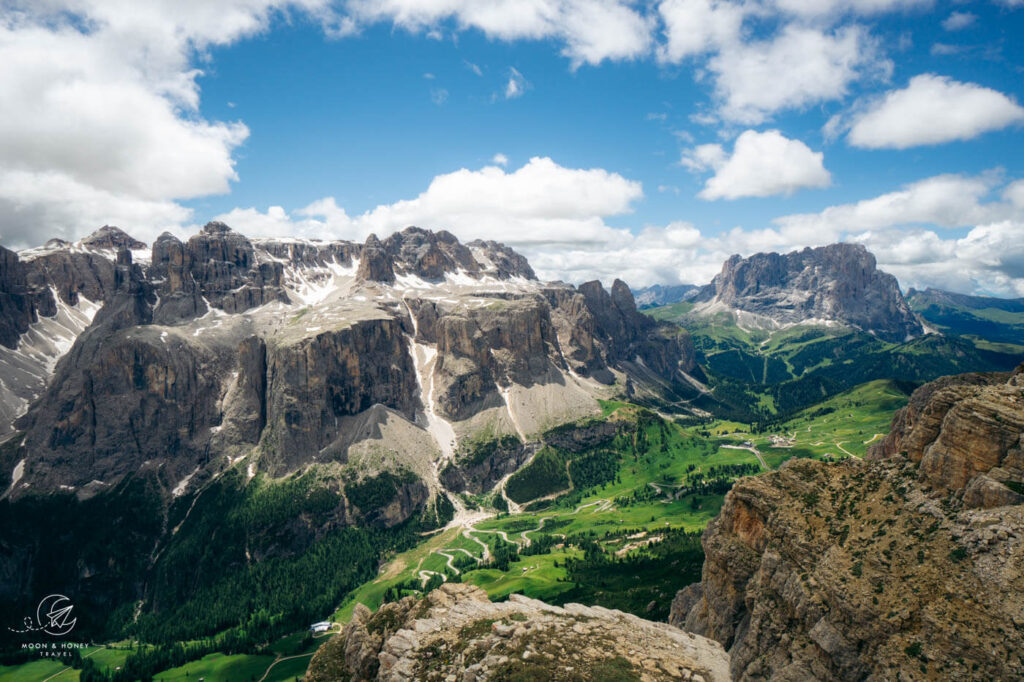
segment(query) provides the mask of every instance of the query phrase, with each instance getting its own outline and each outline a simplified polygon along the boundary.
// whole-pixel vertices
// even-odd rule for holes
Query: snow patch
[[[196,467],[194,471],[188,475],[177,484],[172,491],[172,496],[176,498],[182,496],[185,492],[192,478],[199,472],[200,468]]]
[[[12,480],[7,493],[9,493],[14,490],[19,481],[23,478],[26,460],[24,458],[15,465],[12,474]]]
[[[0,347],[0,433],[9,430],[10,424],[27,410],[30,401],[42,394],[61,357],[68,352],[79,335],[90,325],[101,305],[79,294],[78,303],[72,306],[62,300],[52,286],[50,290],[56,304],[56,314],[50,317],[41,316],[19,337],[17,346],[13,349]]]

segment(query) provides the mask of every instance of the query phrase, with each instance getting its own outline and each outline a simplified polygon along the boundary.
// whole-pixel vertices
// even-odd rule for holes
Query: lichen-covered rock
[[[914,392],[907,406],[901,409],[894,418],[889,435],[868,452],[869,460],[903,456],[918,464],[921,478],[929,485],[944,492],[962,494],[966,505],[974,507],[989,507],[1024,503],[1024,435],[1024,398],[1020,386],[1024,370],[1023,365],[1011,374],[969,374],[944,378],[925,385]]]
[[[928,495],[917,482],[917,464],[898,457],[866,464],[852,459],[833,464],[794,459],[777,471],[740,481],[727,496],[721,512],[702,537],[706,557],[699,592],[681,593],[669,621],[721,642],[730,651],[733,680],[1017,679],[1024,675],[1024,599],[1024,505],[985,510],[966,509],[957,498]]]
[[[309,682],[385,680],[456,680],[463,682],[518,679],[581,681],[590,680],[654,681],[659,680],[724,681],[728,679],[728,658],[719,644],[663,624],[651,622],[615,610],[571,604],[559,608],[519,595],[511,595],[507,602],[491,603],[481,588],[460,584],[446,584],[419,600],[412,597],[382,606],[375,615],[360,604],[342,633],[324,644],[312,659],[306,678]]]

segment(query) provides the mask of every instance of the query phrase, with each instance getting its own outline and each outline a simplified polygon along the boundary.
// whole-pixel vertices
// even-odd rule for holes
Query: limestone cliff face
[[[74,244],[59,240],[51,240],[42,247],[24,252],[21,256],[0,245],[0,344],[9,348],[15,348],[21,335],[41,317],[52,318],[57,314],[57,299],[69,306],[78,306],[81,296],[98,306],[109,299],[116,289],[115,268],[118,252],[123,250],[143,252],[147,245],[134,239],[116,227],[105,226]]]
[[[153,257],[154,275],[162,279],[161,298],[166,294],[178,309],[181,304],[176,300],[184,295],[194,301],[196,295],[203,297],[214,307],[229,313],[239,313],[275,300],[285,302],[289,300],[282,287],[283,269],[281,263],[274,261],[258,261],[251,241],[222,223],[211,222],[184,244],[165,234],[154,244]],[[191,307],[196,315],[204,313],[205,307],[196,302]]]
[[[416,375],[400,321],[395,319],[365,320],[339,330],[321,333],[294,343],[280,345],[270,349],[267,361],[267,423],[269,431],[265,436],[263,461],[273,475],[281,475],[312,459],[328,444],[340,435],[340,418],[361,413],[377,403],[392,408],[412,419],[417,405]]]
[[[399,274],[412,274],[429,281],[443,278],[445,274],[460,271],[473,274],[479,273],[483,270],[467,246],[463,245],[450,233],[443,230],[434,232],[415,227],[411,227],[387,237],[383,245],[390,261],[395,264]]]
[[[455,420],[465,419],[483,408],[501,404],[500,389],[514,383],[524,386],[555,380],[558,370],[562,365],[548,305],[538,297],[525,297],[516,299],[498,299],[476,308],[443,311],[433,326],[437,341],[438,359],[437,368],[438,402],[443,414]]]
[[[919,389],[894,421],[893,434],[872,452],[873,461],[848,460],[835,464],[793,459],[777,471],[737,482],[703,536],[705,563],[701,583],[678,593],[669,622],[720,641],[730,652],[733,679],[893,679],[898,670],[902,679],[1015,679],[1024,674],[1024,599],[1024,499],[1019,494],[1023,403],[1019,370],[1013,375],[969,375],[944,379]]]
[[[579,374],[607,382],[613,380],[609,368],[624,362],[638,362],[642,367],[651,369],[662,377],[679,377],[678,372],[692,372],[696,366],[695,354],[690,336],[676,325],[661,324],[638,312],[631,291],[621,280],[615,280],[610,293],[597,281],[583,283],[577,291],[562,289],[548,289],[545,293],[554,310],[553,316],[565,359],[571,368]]]
[[[375,615],[359,604],[342,634],[329,640],[313,657],[306,678],[309,682],[388,680],[457,680],[472,682],[487,680],[690,680],[694,682],[723,682],[728,679],[728,660],[719,643],[610,609],[569,604],[562,608],[514,594],[505,602],[491,603],[480,587],[447,583],[420,600],[410,597],[382,607]]]
[[[21,451],[35,455],[27,460],[25,475],[44,491],[69,486],[93,494],[117,483],[125,475],[138,471],[145,463],[166,464],[170,473],[184,473],[205,461],[204,448],[197,438],[218,419],[219,377],[210,369],[215,358],[201,347],[192,346],[179,337],[170,338],[147,326],[151,320],[152,290],[142,278],[141,270],[125,256],[115,268],[115,292],[97,315],[93,325],[79,337],[69,353],[61,359],[44,397],[16,425],[27,434]]]
[[[1024,365],[1011,374],[973,374],[948,377],[929,383],[914,392],[907,406],[899,411],[893,421],[889,435],[869,452],[868,459],[882,459],[902,455],[919,464],[920,478],[929,485],[944,492],[961,494],[966,505],[973,507],[994,507],[1023,502],[1024,458]]]
[[[394,269],[391,261],[388,257],[386,250],[377,237],[372,233],[367,239],[360,253],[357,276],[360,280],[378,282],[390,284],[395,281]]]
[[[83,315],[78,328],[90,328],[34,362],[44,368],[35,383],[19,387],[20,403],[0,391],[0,415],[11,422],[28,409],[17,425],[27,438],[15,461],[26,460],[23,478],[11,496],[62,489],[86,496],[115,484],[144,465],[162,467],[170,488],[197,470],[210,477],[252,455],[246,466],[277,478],[316,464],[348,464],[351,448],[369,439],[386,458],[359,450],[374,470],[408,456],[424,460],[412,468],[422,477],[432,476],[427,461],[449,446],[423,427],[428,406],[440,417],[464,424],[459,439],[493,426],[495,436],[533,433],[596,408],[593,383],[584,385],[575,374],[611,384],[625,376],[670,384],[694,367],[694,353],[686,333],[639,314],[628,288],[617,280],[608,292],[596,281],[579,287],[536,282],[527,262],[509,248],[492,242],[459,243],[450,233],[409,228],[382,241],[371,235],[364,244],[287,239],[251,240],[220,223],[211,223],[185,242],[166,232],[155,241],[147,259],[142,243],[109,226],[77,244],[55,243],[19,255],[0,251],[5,263],[0,291],[0,327],[14,343],[52,307],[66,317],[79,298],[103,302],[94,319]],[[527,456],[522,442],[451,479],[465,489],[483,489],[514,469]],[[19,375],[21,357],[0,355],[0,380]],[[387,426],[390,414],[404,421],[406,427]]]
[[[950,500],[929,498],[914,482],[917,467],[906,459],[864,465],[851,461],[833,465],[797,460],[776,472],[742,481],[730,493],[720,514],[704,533],[705,564],[699,596],[686,615],[673,611],[672,622],[723,643],[730,653],[734,680],[867,679],[919,679],[1015,679],[1024,674],[1022,627],[1024,623],[1024,546],[1024,509],[1020,505],[987,510],[967,510]],[[679,596],[679,608],[688,606],[685,594]]]
[[[923,329],[900,292],[896,278],[877,269],[875,257],[861,245],[840,243],[785,254],[760,253],[745,259],[735,254],[726,262],[718,276],[695,297],[695,312],[729,310],[751,313],[779,324],[792,324],[807,321],[830,321],[853,326],[874,333],[881,338],[898,342],[923,333]]]
[[[26,269],[16,253],[0,246],[0,344],[12,349],[17,347],[19,337],[28,330],[30,324],[37,319],[40,308],[53,308],[52,296],[44,296],[42,292],[30,289],[28,285]]]
[[[483,261],[485,265],[483,269],[501,279],[517,277],[529,280],[536,280],[536,275],[525,257],[503,244],[490,240],[474,240],[467,244],[478,261]]]

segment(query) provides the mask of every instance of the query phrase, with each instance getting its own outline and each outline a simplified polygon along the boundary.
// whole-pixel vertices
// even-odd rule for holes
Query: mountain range
[[[925,522],[916,504],[934,492],[963,514],[926,556],[929,569],[996,509],[1020,507],[1018,371],[1024,347],[1014,344],[1019,302],[901,289],[862,246],[847,244],[728,260],[710,285],[632,291],[624,282],[569,284],[540,282],[525,258],[506,246],[415,228],[362,242],[250,238],[212,222],[184,241],[165,232],[150,247],[109,225],[75,243],[58,240],[18,253],[0,247],[0,616],[15,623],[43,592],[75,595],[82,634],[101,641],[134,637],[155,647],[126,654],[99,679],[134,679],[188,663],[216,650],[253,655],[308,621],[329,615],[349,624],[309,666],[312,676],[392,679],[433,668],[416,651],[479,649],[477,676],[550,674],[547,662],[509,668],[507,655],[572,656],[572,632],[626,641],[622,648],[579,650],[588,675],[629,674],[646,666],[629,637],[643,630],[659,648],[650,675],[749,679],[882,678],[904,648],[927,669],[938,627],[952,627],[948,611],[910,610],[891,628],[874,594],[839,574],[855,565],[885,590],[909,577],[914,564],[866,559],[882,542],[839,522],[848,515],[882,525],[886,520],[847,501],[902,488],[892,513]],[[993,620],[976,619],[976,647],[956,649],[960,658],[997,677],[1018,664],[980,652],[995,641]],[[476,639],[411,637],[444,623],[464,634],[488,621]],[[520,619],[543,621],[562,649],[547,651]],[[1017,588],[1015,572],[982,596],[987,605],[1007,599]],[[647,626],[642,618],[659,618],[689,630],[686,661],[667,653],[684,641],[671,625]],[[888,526],[885,535],[911,553],[916,531]],[[564,606],[519,599],[494,609],[484,602],[519,592]],[[858,542],[832,556],[825,547],[844,532]],[[961,567],[982,576],[990,564],[972,554]],[[1018,525],[1015,512],[999,517],[1012,541]],[[961,571],[942,590],[974,583]],[[874,663],[863,647],[887,651]],[[989,372],[928,383],[964,371]],[[872,446],[870,468],[856,460]]]

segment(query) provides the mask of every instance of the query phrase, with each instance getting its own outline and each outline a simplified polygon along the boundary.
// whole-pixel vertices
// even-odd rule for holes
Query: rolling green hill
[[[693,317],[668,307],[646,311],[656,317],[677,321],[691,332],[700,363],[707,375],[712,392],[695,400],[694,404],[718,416],[747,423],[772,424],[787,420],[798,412],[860,384],[880,380],[891,380],[908,386],[923,383],[945,375],[974,371],[1008,371],[1024,360],[1024,346],[992,343],[986,340],[949,335],[930,334],[900,343],[890,343],[864,332],[841,326],[799,325],[777,330],[746,329],[738,325],[732,316],[723,313],[710,317]]]
[[[998,343],[1024,344],[1024,299],[1006,299],[958,294],[930,288],[923,291],[910,290],[906,298],[913,310],[935,328],[944,333],[976,338]]]

